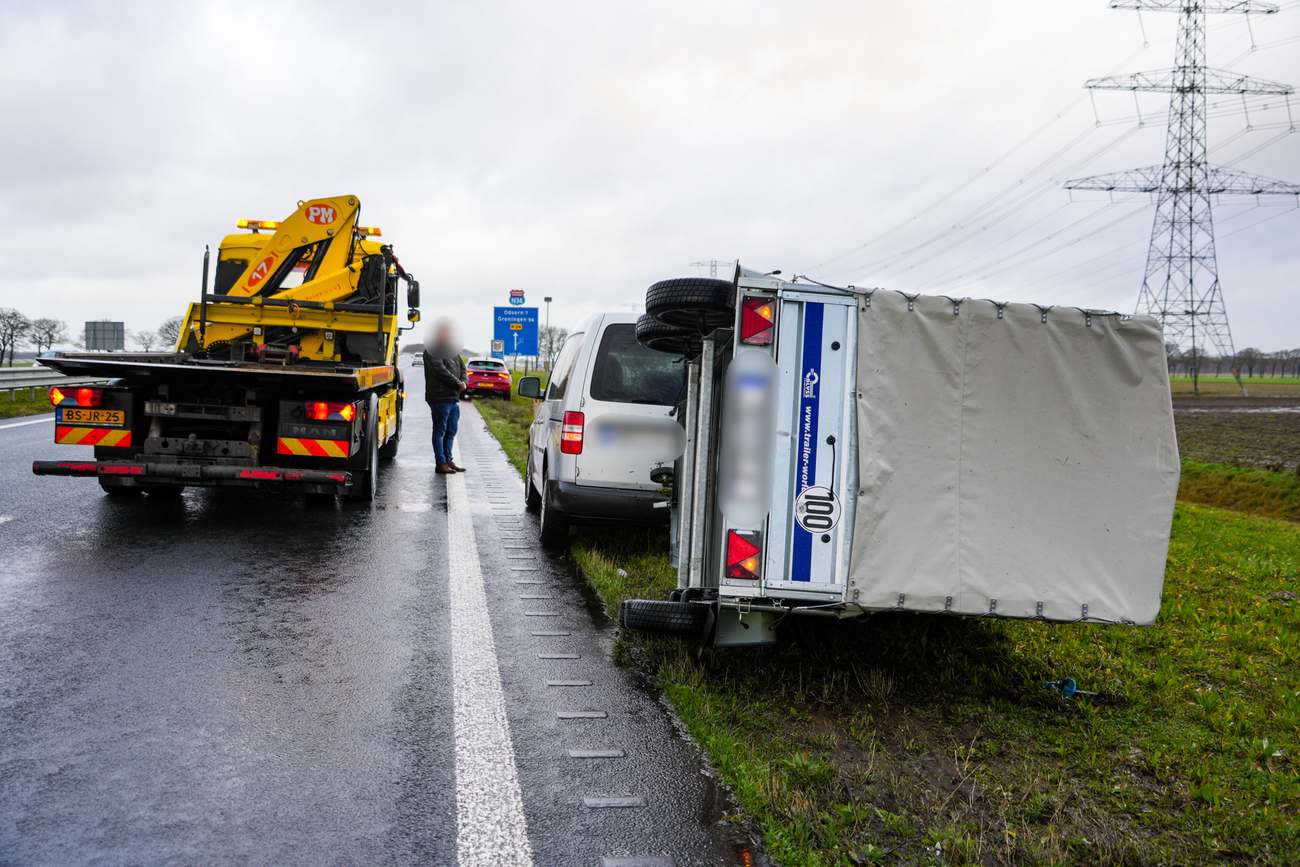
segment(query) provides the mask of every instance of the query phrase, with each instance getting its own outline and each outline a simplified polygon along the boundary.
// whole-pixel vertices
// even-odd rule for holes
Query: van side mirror
[[[541,389],[541,381],[539,377],[533,376],[524,376],[518,382],[517,392],[520,396],[540,400],[544,398]]]
[[[407,306],[412,309],[420,307],[420,302],[419,281],[412,280],[408,283],[407,294]]]

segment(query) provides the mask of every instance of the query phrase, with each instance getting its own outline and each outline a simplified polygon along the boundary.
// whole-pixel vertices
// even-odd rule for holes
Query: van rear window
[[[672,405],[677,403],[683,395],[685,365],[672,355],[645,348],[636,341],[633,323],[610,324],[604,331],[592,370],[590,392],[592,399],[613,402],[660,405]]]

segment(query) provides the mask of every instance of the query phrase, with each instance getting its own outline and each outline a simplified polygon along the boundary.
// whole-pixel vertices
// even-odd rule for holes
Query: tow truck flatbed
[[[275,381],[315,388],[324,388],[332,392],[364,390],[386,384],[396,375],[390,366],[300,362],[294,364],[276,365],[255,362],[202,359],[183,353],[79,353],[59,352],[38,357],[39,363],[66,375],[77,377],[106,377],[130,381],[135,380],[189,378],[213,380],[229,377],[231,381],[252,383]]]

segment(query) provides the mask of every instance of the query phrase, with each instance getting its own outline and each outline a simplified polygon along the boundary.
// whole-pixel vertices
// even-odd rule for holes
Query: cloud
[[[943,291],[1130,309],[1140,278],[1151,210],[1057,250],[1143,204],[1064,194],[1056,176],[1077,163],[1083,175],[1158,162],[1164,147],[1161,98],[1143,102],[1144,120],[1097,127],[1081,83],[1109,71],[1170,65],[1172,18],[1148,16],[1152,45],[1143,52],[1135,18],[1099,3],[954,3],[385,3],[381,13],[344,3],[26,4],[0,10],[0,108],[9,122],[0,149],[5,194],[0,199],[0,305],[68,319],[125,318],[130,328],[153,327],[196,296],[203,244],[217,244],[239,216],[279,218],[301,198],[349,192],[363,199],[363,221],[379,224],[423,283],[426,309],[460,318],[470,346],[487,345],[491,308],[512,287],[555,297],[551,318],[570,327],[598,309],[636,309],[646,285],[713,256],[835,279],[870,279],[921,291],[967,270]],[[1274,348],[1295,344],[1294,319],[1275,314],[1300,272],[1294,241],[1300,217],[1287,215],[1220,242],[1224,286],[1238,342]],[[1299,136],[1243,161],[1242,168],[1300,181]],[[1297,53],[1280,47],[1250,56],[1237,65],[1260,76],[1300,82]],[[1249,45],[1239,22],[1215,22],[1212,62]],[[1300,31],[1300,13],[1256,23],[1256,40],[1265,44]],[[1098,96],[1103,119],[1134,114],[1128,95]],[[1216,157],[1242,154],[1274,133],[1254,132],[1234,138]],[[1228,116],[1215,120],[1215,140],[1227,140],[1245,122]],[[1224,205],[1224,233],[1258,218]],[[812,269],[884,232],[880,242]],[[1041,127],[1045,130],[1000,163],[997,159]]]

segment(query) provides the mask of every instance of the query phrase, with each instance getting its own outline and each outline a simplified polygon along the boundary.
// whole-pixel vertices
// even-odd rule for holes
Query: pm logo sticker
[[[306,210],[306,217],[309,222],[320,225],[329,225],[336,221],[337,211],[333,206],[324,204],[314,204],[308,206]]]
[[[274,254],[260,261],[252,270],[247,281],[248,288],[254,288],[264,281],[269,274],[276,258]]]

